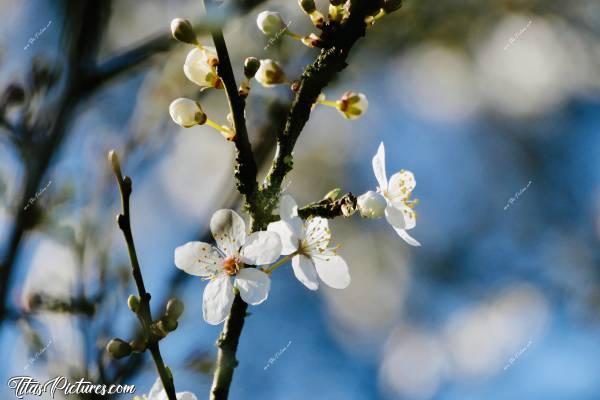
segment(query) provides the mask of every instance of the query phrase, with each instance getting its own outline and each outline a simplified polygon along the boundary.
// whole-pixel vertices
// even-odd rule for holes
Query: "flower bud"
[[[176,18],[171,21],[171,28],[172,36],[177,40],[184,43],[197,45],[198,43],[197,37],[189,20],[180,18]]]
[[[338,102],[338,109],[343,116],[348,119],[356,119],[360,117],[367,111],[368,107],[368,101],[365,95],[361,93],[350,92],[346,92]]]
[[[107,344],[106,349],[114,358],[119,359],[127,356],[131,354],[132,350],[130,345],[126,342],[118,338],[114,338]]]
[[[330,4],[328,10],[328,18],[333,22],[339,22],[343,19],[344,15],[344,7],[340,5],[338,5]]]
[[[213,47],[206,46],[201,49],[197,48],[192,49],[187,56],[183,68],[185,76],[191,81],[199,85],[202,89],[211,88],[215,88],[219,89],[223,88],[223,84],[216,71],[216,65],[218,65],[218,57],[216,51]]]
[[[169,107],[169,113],[174,122],[183,127],[188,128],[197,125],[201,125],[205,123],[208,118],[201,108],[199,103],[190,99],[184,98],[178,98],[171,103]]]
[[[134,295],[129,295],[127,303],[128,303],[128,307],[132,312],[137,313],[139,309],[140,301],[139,297]]]
[[[165,336],[170,332],[174,331],[178,326],[178,322],[175,320],[168,317],[163,317],[162,319],[158,321],[157,327],[164,335]]]
[[[299,5],[304,12],[309,15],[315,11],[316,11],[316,7],[315,2],[314,0],[300,0],[298,1]]]
[[[384,0],[383,9],[386,13],[390,13],[399,9],[402,5],[402,0]]]
[[[178,320],[179,318],[182,314],[184,310],[184,305],[179,299],[173,298],[168,301],[168,302],[166,306],[166,314],[169,318],[173,319]]]
[[[316,10],[309,15],[312,22],[314,26],[318,28],[322,28],[324,23],[325,19],[322,13]]]
[[[322,13],[317,10],[314,0],[299,0],[298,3],[301,8],[310,18],[313,24],[318,28],[322,27],[325,19]]]
[[[384,197],[379,193],[373,191],[369,191],[358,197],[357,201],[357,205],[360,213],[362,217],[369,218],[381,218],[384,214],[387,203]]]
[[[285,23],[278,12],[264,11],[258,15],[256,22],[259,29],[266,35],[276,35],[287,28]]]
[[[312,32],[309,36],[304,37],[301,39],[302,43],[309,47],[313,48],[316,47],[321,47],[323,42],[321,38]]]
[[[269,87],[286,82],[286,78],[283,70],[280,65],[276,62],[270,59],[260,60],[260,66],[255,74],[255,78],[259,83],[265,87]]]
[[[133,340],[129,342],[129,344],[133,352],[141,353],[145,351],[147,347],[147,345],[144,339],[143,338],[139,338]]]
[[[244,66],[244,74],[246,78],[250,79],[254,77],[256,73],[260,66],[260,60],[254,57],[249,57],[245,59]]]
[[[121,168],[118,156],[115,150],[113,149],[108,152],[108,159],[111,164],[114,173],[118,175],[119,177],[122,175]]]

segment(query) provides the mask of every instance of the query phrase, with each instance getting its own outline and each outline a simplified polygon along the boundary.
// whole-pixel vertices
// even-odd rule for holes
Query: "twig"
[[[324,199],[318,202],[311,203],[303,207],[298,209],[298,215],[303,219],[319,216],[328,219],[332,219],[339,216],[349,216],[353,214],[357,207],[356,203],[357,199],[352,193],[348,193],[336,200]]]
[[[300,134],[309,118],[312,107],[322,91],[338,72],[342,71],[346,66],[346,60],[351,48],[358,39],[365,35],[366,28],[365,17],[372,14],[378,2],[370,0],[352,0],[350,8],[350,14],[346,22],[336,30],[327,32],[329,36],[325,42],[327,47],[323,48],[317,59],[305,69],[299,81],[297,93],[287,118],[285,129],[277,136],[278,143],[275,158],[265,181],[267,185],[262,189],[265,199],[266,213],[270,214],[277,204],[278,195],[281,190],[282,182],[293,166],[293,149]]]
[[[211,33],[219,61],[217,68],[217,72],[224,85],[230,110],[232,114],[235,133],[234,142],[237,151],[235,177],[238,190],[245,198],[245,202],[252,217],[256,217],[258,211],[256,197],[258,186],[256,178],[257,174],[257,166],[253,155],[251,146],[248,135],[244,113],[245,107],[245,99],[240,96],[238,92],[238,88],[232,67],[228,51],[221,28],[216,27],[211,30]],[[208,14],[212,13],[215,6],[210,0],[206,0],[205,5]]]
[[[139,307],[136,312],[142,328],[143,334],[166,392],[169,400],[176,400],[176,393],[174,385],[173,378],[164,363],[160,352],[159,343],[160,337],[155,334],[152,330],[152,317],[150,307],[150,301],[151,295],[146,291],[136,251],[131,229],[130,212],[129,200],[132,190],[132,180],[127,176],[123,177],[119,161],[117,156],[114,151],[110,151],[108,156],[120,190],[123,211],[117,217],[117,224],[123,233],[127,246],[132,268],[132,272],[138,291],[140,298]]]
[[[238,293],[236,294],[228,317],[225,322],[223,330],[217,342],[217,345],[219,349],[216,362],[216,368],[211,389],[210,400],[226,400],[228,397],[229,389],[231,385],[234,370],[238,364],[236,357],[236,353],[245,319],[246,311],[248,306],[241,298]]]

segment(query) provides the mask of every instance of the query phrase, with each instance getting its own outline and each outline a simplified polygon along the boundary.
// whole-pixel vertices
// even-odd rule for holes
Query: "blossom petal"
[[[312,258],[316,268],[317,273],[321,280],[329,286],[336,289],[345,289],[350,283],[351,279],[348,267],[345,261],[341,256],[335,255],[320,255]]]
[[[281,255],[287,255],[291,254],[297,250],[301,239],[297,237],[291,224],[282,220],[276,222],[270,223],[267,228],[267,231],[275,233],[279,235],[281,242],[282,246]]]
[[[174,252],[174,262],[177,267],[189,274],[198,276],[209,277],[217,274],[222,258],[217,249],[213,246],[207,243],[196,241],[192,241],[176,248]]]
[[[163,400],[167,399],[167,395],[160,378],[161,377],[157,378],[150,391],[147,397],[143,397],[149,400]],[[189,392],[180,392],[176,394],[177,400],[197,400],[197,397],[193,393]]]
[[[157,378],[154,383],[148,395],[148,400],[157,400],[167,396],[166,395],[162,382],[160,378]]]
[[[193,393],[189,392],[180,392],[176,394],[176,396],[177,400],[197,400],[197,398]]]
[[[419,242],[413,238],[404,230],[393,227],[397,234],[410,245],[413,246],[417,247],[421,246],[420,242]]]
[[[388,187],[388,191],[389,195],[393,198],[400,198],[402,199],[407,198],[414,189],[416,185],[416,181],[414,175],[411,171],[401,170],[400,172],[396,173],[390,178]]]
[[[376,154],[373,158],[372,161],[373,170],[381,191],[386,191],[388,186],[385,164],[385,149],[382,141],[379,146]]]
[[[248,238],[240,251],[240,257],[242,262],[252,265],[261,265],[268,264],[275,261],[281,255],[282,249],[282,245],[280,237],[276,232],[261,231],[252,233]]]
[[[229,312],[234,299],[233,287],[229,276],[225,274],[221,274],[209,282],[205,288],[203,295],[203,315],[206,322],[212,325],[217,325],[225,320]]]
[[[271,281],[268,275],[263,271],[253,268],[244,268],[236,275],[235,286],[240,290],[240,295],[245,302],[252,305],[258,305],[267,299],[270,288]]]
[[[331,237],[331,232],[329,228],[327,219],[320,217],[315,217],[308,220],[306,223],[305,241],[309,252],[318,252],[322,249],[326,249],[329,244]]]
[[[408,230],[414,228],[417,224],[417,213],[411,208],[404,203],[404,201],[399,200],[390,203],[390,206],[395,210],[390,210],[390,217],[395,221],[400,218],[400,214],[402,214],[402,218],[404,221],[402,225],[401,224],[395,225],[390,222],[394,228],[404,229]]]
[[[317,290],[319,286],[316,269],[311,259],[303,255],[297,255],[292,258],[292,264],[293,270],[295,277],[309,289],[312,290]]]
[[[198,48],[193,48],[188,54],[183,66],[184,73],[187,78],[198,85],[202,88],[213,87],[218,77],[214,68],[211,64],[212,61],[217,59],[216,51],[213,47],[205,46],[202,50]]]
[[[385,215],[386,219],[390,225],[395,228],[401,229],[405,229],[406,225],[406,221],[405,216],[401,208],[395,206],[389,203],[385,210]]]
[[[293,218],[298,217],[298,207],[296,202],[291,195],[283,195],[280,200],[279,207],[279,213],[282,220],[287,221]]]
[[[210,223],[210,228],[219,248],[226,256],[235,256],[246,239],[245,224],[241,216],[234,211],[229,209],[220,209],[213,214]]]

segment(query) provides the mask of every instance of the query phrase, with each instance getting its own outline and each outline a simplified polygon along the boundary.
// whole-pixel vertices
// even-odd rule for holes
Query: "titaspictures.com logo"
[[[49,393],[53,399],[56,393],[60,392],[66,395],[90,394],[103,395],[101,396],[116,394],[133,394],[135,391],[135,385],[113,385],[95,384],[82,378],[74,383],[69,381],[67,377],[63,376],[59,376],[44,382],[40,382],[28,376],[17,376],[8,379],[8,387],[14,390],[17,399],[22,399],[27,395],[41,396],[45,393]]]

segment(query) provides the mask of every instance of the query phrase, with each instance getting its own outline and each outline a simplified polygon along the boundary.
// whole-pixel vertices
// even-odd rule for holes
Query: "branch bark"
[[[257,213],[256,204],[257,206],[256,195],[258,187],[256,178],[257,174],[257,167],[252,150],[248,135],[245,118],[245,99],[238,94],[238,89],[227,47],[222,32],[221,28],[215,28],[211,30],[211,34],[219,60],[217,68],[217,72],[224,85],[230,110],[232,114],[235,133],[234,142],[237,151],[235,175],[238,191],[244,196],[245,204],[253,219]],[[208,0],[206,4],[207,15],[214,13],[215,4]]]
[[[320,217],[328,219],[332,219],[340,216],[349,217],[356,211],[357,203],[356,205],[357,199],[352,193],[348,193],[336,200],[323,199],[323,200],[309,204],[303,207],[298,209],[298,215],[303,219],[307,219],[311,217]]]

